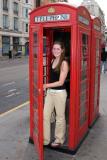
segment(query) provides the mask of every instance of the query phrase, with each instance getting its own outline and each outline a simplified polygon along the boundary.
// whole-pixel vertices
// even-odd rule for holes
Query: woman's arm
[[[44,84],[43,87],[44,89],[54,87],[58,87],[63,85],[67,76],[69,69],[69,67],[67,61],[63,61],[61,65],[60,74],[59,81],[58,81],[51,83]]]

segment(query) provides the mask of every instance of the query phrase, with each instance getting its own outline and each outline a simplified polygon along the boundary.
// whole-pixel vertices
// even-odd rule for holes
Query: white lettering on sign
[[[59,15],[55,15],[41,16],[36,16],[35,18],[35,22],[43,22],[56,21],[65,21],[70,19],[70,14],[61,14]]]
[[[78,20],[82,23],[86,25],[89,25],[89,20],[84,17],[79,15],[78,18]]]

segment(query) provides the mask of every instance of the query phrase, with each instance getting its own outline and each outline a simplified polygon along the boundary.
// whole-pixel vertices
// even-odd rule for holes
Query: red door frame
[[[98,118],[99,114],[99,102],[100,86],[100,67],[101,51],[101,35],[102,37],[101,30],[101,23],[99,19],[100,18],[96,18],[91,21],[92,34],[91,32],[92,35],[91,40],[91,53],[90,68],[90,95],[90,107],[89,122],[89,127],[93,127],[92,126],[97,118]],[[95,106],[95,87],[96,83],[95,80],[96,70],[98,70],[98,86],[97,90],[98,88],[97,99],[97,106]],[[99,42],[99,57],[98,56],[97,58],[99,58],[99,62],[96,66],[96,53],[97,41],[98,40]]]
[[[43,160],[43,115],[43,80],[43,66],[42,68],[43,60],[43,55],[42,57],[43,49],[43,40],[41,39],[41,35],[43,38],[43,34],[42,25],[38,24],[35,28],[35,26],[31,26],[30,29],[30,59],[29,63],[30,63],[29,67],[30,71],[30,138],[33,140],[37,150],[39,154],[38,154],[40,159]],[[37,43],[35,47],[35,51],[33,49],[34,40],[33,33],[36,33],[37,35]],[[36,68],[38,70],[34,70],[34,51],[38,60],[35,62],[38,62]],[[36,86],[36,97],[34,97],[34,90]],[[37,108],[34,107],[35,101],[34,103],[35,99],[37,103],[36,105]],[[37,78],[37,82],[34,82],[34,78]],[[36,133],[37,131],[37,135]]]
[[[84,28],[80,27],[78,28],[79,36],[78,34],[79,38],[78,39],[80,40],[80,44],[79,48],[80,46],[78,53],[78,59],[79,59],[78,63],[80,72],[79,71],[78,84],[79,85],[78,92],[78,99],[79,97],[78,101],[79,100],[77,105],[78,109],[77,111],[78,113],[78,117],[77,115],[78,121],[78,137],[77,144],[85,135],[85,133],[86,135],[88,131],[88,127],[89,111],[89,90],[90,74],[90,44],[91,30],[89,29]],[[81,63],[83,57],[82,56],[83,52],[82,54],[82,46],[83,48],[82,40],[82,36],[83,34],[88,36],[87,39],[88,37],[87,41],[88,39],[87,44],[87,48],[88,46],[86,53],[87,51],[87,70],[86,68],[87,78],[85,80],[81,80],[81,76],[82,72]],[[86,119],[85,123],[81,126],[80,125],[80,110],[81,112],[80,103],[80,97],[81,93],[85,94],[86,92],[86,99],[84,100],[84,104],[86,104],[86,109],[83,115],[83,116],[86,115]],[[83,92],[81,92],[81,84],[86,82],[87,84],[87,89]]]

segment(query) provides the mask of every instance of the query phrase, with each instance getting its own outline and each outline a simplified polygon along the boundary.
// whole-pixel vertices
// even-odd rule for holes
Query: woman
[[[44,112],[44,145],[51,145],[51,147],[58,147],[64,143],[65,139],[65,132],[66,128],[65,117],[65,110],[67,94],[65,87],[65,82],[68,72],[69,69],[68,64],[66,60],[64,60],[65,53],[65,49],[63,43],[59,42],[54,42],[52,50],[52,53],[54,57],[53,61],[52,59],[50,74],[50,79],[49,83],[43,85],[44,89],[47,89],[47,95],[45,99]],[[56,117],[55,136],[55,141],[50,144],[50,136],[51,138],[50,131],[50,123],[51,115],[54,109],[55,109],[56,113]]]

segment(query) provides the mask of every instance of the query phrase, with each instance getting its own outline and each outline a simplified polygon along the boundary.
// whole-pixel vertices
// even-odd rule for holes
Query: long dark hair
[[[63,51],[61,54],[59,62],[55,68],[55,71],[60,72],[60,69],[62,62],[65,58],[65,47],[63,42],[59,41],[55,41],[53,44],[53,45],[57,44],[60,45],[60,46]]]

